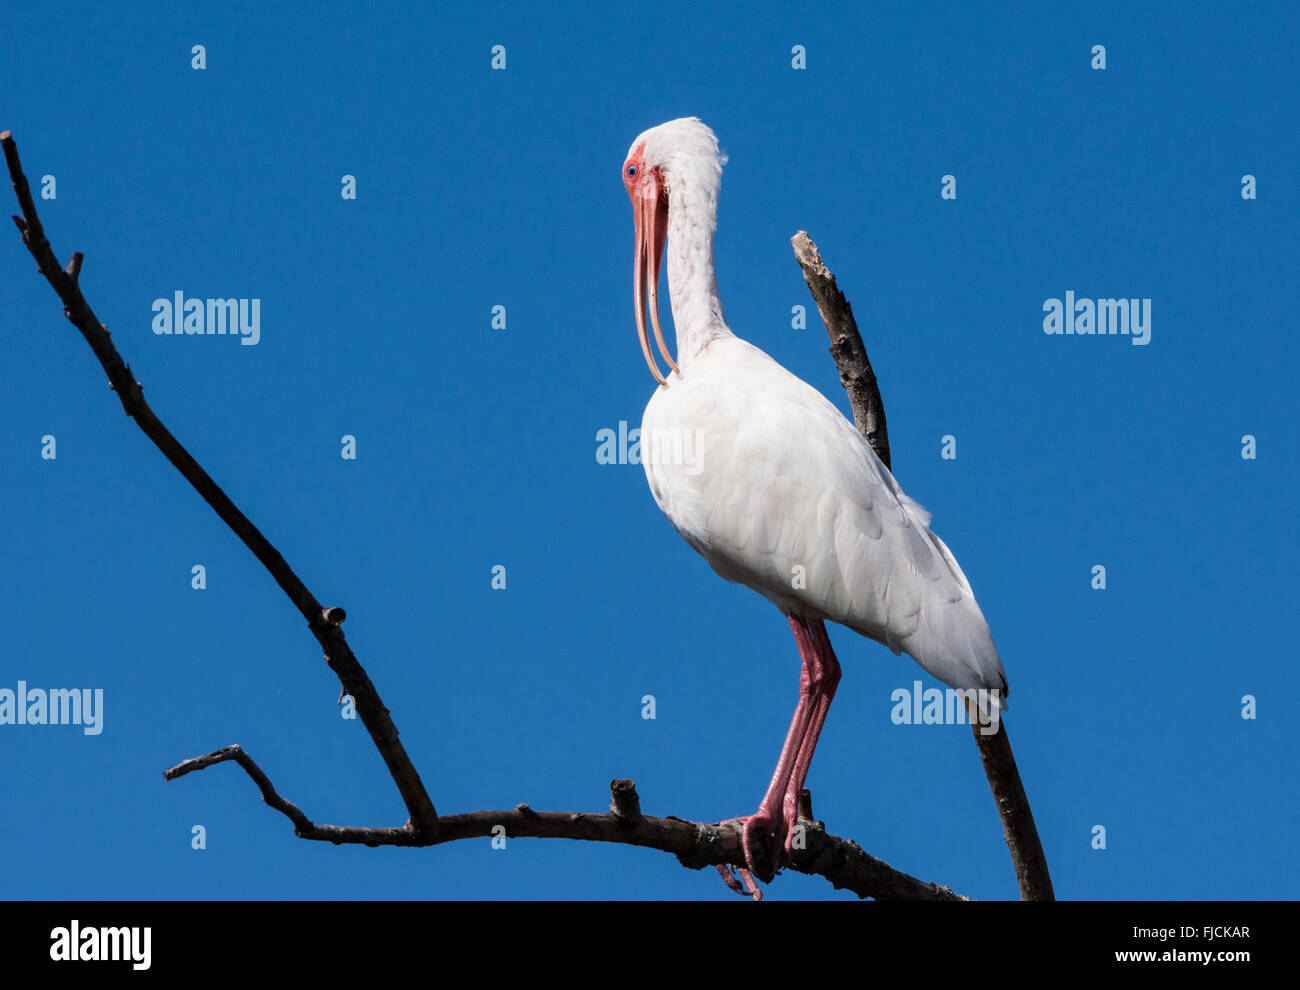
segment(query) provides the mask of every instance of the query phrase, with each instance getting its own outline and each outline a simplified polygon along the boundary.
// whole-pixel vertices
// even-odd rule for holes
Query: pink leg
[[[760,829],[773,832],[774,844],[771,871],[779,868],[783,854],[788,860],[796,821],[798,795],[804,785],[818,738],[840,679],[840,669],[821,620],[809,622],[794,616],[788,616],[802,660],[799,700],[770,785],[756,813],[742,820],[742,842],[749,869],[740,871],[747,885],[742,887],[723,867],[718,867],[732,888],[759,898],[750,872],[757,869],[753,852],[753,830]]]
[[[814,654],[820,665],[818,682],[814,688],[814,702],[808,727],[800,745],[783,804],[783,813],[789,828],[785,838],[784,848],[787,860],[792,850],[799,795],[806,781],[813,755],[841,677],[841,669],[822,620],[815,620],[807,624],[813,644]]]

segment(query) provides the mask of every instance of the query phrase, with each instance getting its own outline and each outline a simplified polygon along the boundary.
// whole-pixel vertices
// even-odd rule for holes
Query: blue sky
[[[0,127],[14,130],[29,178],[54,175],[58,198],[38,203],[56,253],[86,252],[82,286],[162,418],[327,604],[345,606],[349,641],[381,691],[439,810],[604,810],[611,777],[634,777],[646,812],[713,821],[753,811],[767,783],[795,701],[799,661],[784,618],[756,593],[720,581],[659,514],[639,466],[596,463],[596,432],[638,422],[652,386],[635,339],[631,290],[632,216],[618,171],[633,136],[664,119],[700,115],[727,149],[716,251],[721,294],[731,326],[847,409],[820,325],[791,329],[791,307],[812,306],[787,238],[808,228],[853,303],[885,396],[896,475],[961,561],[997,640],[1013,690],[1007,723],[1061,898],[1263,898],[1292,896],[1297,882],[1294,597],[1296,463],[1297,18],[1291,5],[1096,4],[1068,14],[1038,5],[854,5],[813,15],[788,4],[691,4],[609,9],[321,5],[309,15],[238,2],[169,8],[75,3],[0,14]],[[245,549],[123,414],[98,365],[12,231],[0,239],[6,387],[0,400],[2,688],[102,688],[104,728],[0,725],[1,896],[27,898],[734,898],[716,878],[653,851],[558,841],[460,842],[424,851],[302,843],[234,765],[163,784],[164,767],[237,741],[316,822],[399,825],[406,813],[360,723],[339,717],[336,683],[300,617]],[[1009,858],[968,727],[893,725],[890,692],[927,678],[913,662],[837,627],[831,633],[846,672],[809,777],[818,818],[898,868],[982,899],[1017,896]],[[174,294],[260,298],[261,341],[154,335],[151,305]],[[1066,294],[1152,299],[1152,341],[1043,334],[1043,302]],[[789,872],[768,891],[774,899],[852,897]],[[191,589],[192,565],[207,568],[207,590]],[[356,201],[339,196],[344,174],[357,177]],[[342,435],[357,437],[357,459],[340,457]],[[190,68],[193,44],[206,46],[206,70]]]

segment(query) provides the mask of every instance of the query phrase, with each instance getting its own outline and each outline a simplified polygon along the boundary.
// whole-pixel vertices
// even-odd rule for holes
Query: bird
[[[829,399],[729,328],[719,296],[713,251],[722,169],[727,160],[713,131],[697,117],[673,119],[643,132],[632,142],[621,172],[634,216],[634,300],[638,341],[657,386],[642,414],[641,459],[654,500],[678,533],[723,579],[745,585],[769,600],[788,618],[802,664],[798,702],[770,783],[754,814],[726,820],[739,826],[746,867],[717,869],[737,893],[761,899],[755,875],[768,882],[791,859],[799,796],[842,672],[824,624],[834,622],[912,659],[949,687],[977,692],[982,716],[1006,708],[1007,678],[986,620],[953,553],[930,528],[931,514],[903,491],[877,453]],[[658,310],[658,284],[664,257],[677,348],[674,358],[666,344]],[[662,372],[650,346],[649,330],[668,369]]]

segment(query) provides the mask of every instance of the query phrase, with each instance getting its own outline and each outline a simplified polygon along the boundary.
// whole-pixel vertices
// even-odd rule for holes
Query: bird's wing
[[[907,495],[855,428],[824,396],[747,342],[732,337],[712,344],[705,360],[698,361],[654,395],[643,420],[642,457],[655,499],[680,533],[724,577],[756,589],[785,610],[832,619],[908,655],[953,688],[1006,688],[1006,677],[986,623],[965,576],[947,546],[929,530],[930,514]],[[680,449],[693,448],[696,464],[674,463],[662,454],[671,454],[673,436],[690,438]]]

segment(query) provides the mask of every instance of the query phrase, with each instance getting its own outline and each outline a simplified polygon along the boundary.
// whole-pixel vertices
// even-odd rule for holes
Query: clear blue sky
[[[227,1],[170,8],[76,3],[0,13],[0,127],[14,130],[30,178],[54,175],[58,198],[39,205],[57,253],[86,252],[82,285],[161,417],[283,553],[322,602],[347,607],[349,641],[377,684],[441,812],[514,807],[603,811],[611,777],[634,777],[646,812],[712,821],[753,811],[766,785],[797,694],[798,658],[785,621],[765,599],[719,580],[660,516],[639,466],[596,463],[596,432],[639,421],[652,387],[635,339],[631,289],[632,217],[618,171],[632,137],[662,120],[698,114],[727,149],[717,244],[720,290],[731,326],[847,409],[820,325],[791,329],[791,306],[811,304],[787,238],[808,228],[853,303],[886,397],[896,474],[960,559],[991,625],[1013,688],[1008,726],[1062,898],[1293,897],[1296,886],[1295,600],[1297,151],[1294,5],[1092,4],[1086,14],[1023,5],[854,5],[829,14],[776,3],[522,10],[489,3],[395,14],[385,4],[327,4],[304,14]],[[0,843],[7,851],[0,896],[34,898],[734,898],[711,872],[688,872],[664,853],[558,841],[462,842],[431,850],[343,848],[300,841],[233,764],[164,785],[164,767],[236,741],[318,822],[399,825],[406,813],[360,722],[339,718],[336,683],[301,619],[248,552],[123,414],[100,369],[12,231],[0,236],[2,538],[0,687],[102,688],[105,728],[0,725]],[[846,673],[809,777],[818,818],[900,869],[984,899],[1016,896],[1010,862],[968,727],[893,725],[890,692],[927,676],[911,661],[838,627],[831,632]],[[154,335],[151,305],[175,293],[261,299],[261,342]],[[1152,341],[1043,334],[1043,301],[1065,295],[1152,299]],[[775,899],[849,897],[820,880],[786,873],[768,893]],[[191,70],[191,45],[206,45],[206,70]],[[357,460],[339,457],[343,434],[357,437]],[[342,175],[357,177],[357,200],[340,198]],[[191,589],[192,565],[207,567],[207,590]],[[507,46],[506,71],[489,68],[495,44]],[[1090,68],[1092,45],[1106,45],[1106,70]],[[957,200],[940,198],[943,175],[957,177]],[[957,437],[957,459],[940,458],[942,436]],[[1242,199],[1242,175],[1256,176],[1258,199]],[[489,587],[495,564],[507,566],[507,589]]]

